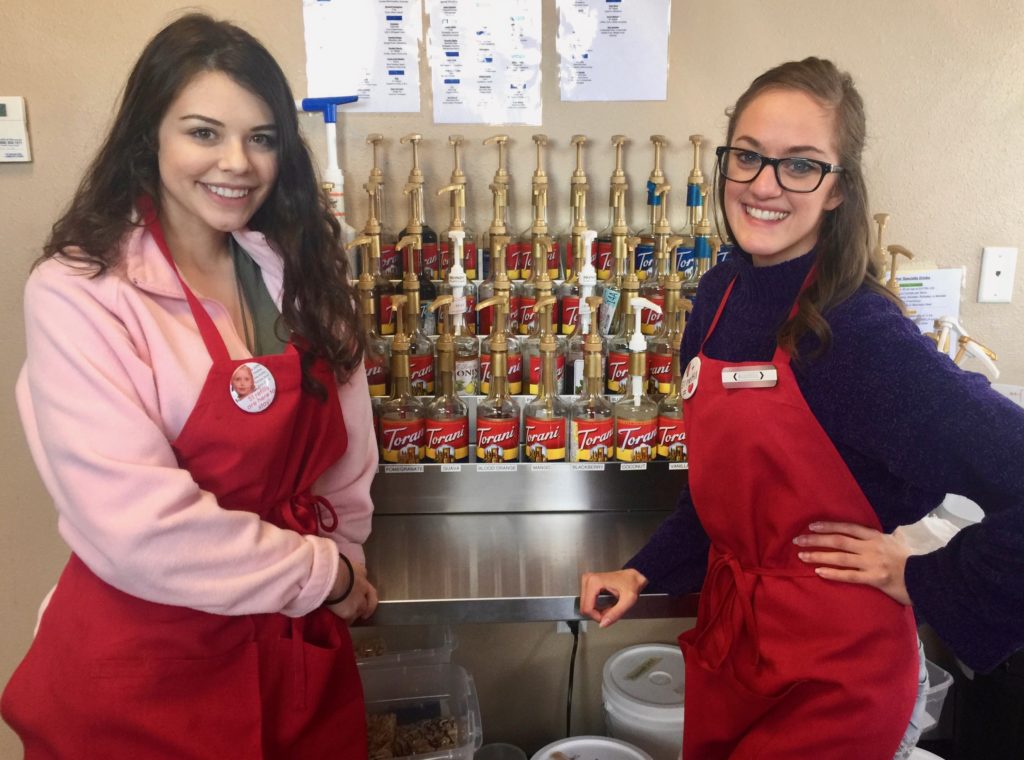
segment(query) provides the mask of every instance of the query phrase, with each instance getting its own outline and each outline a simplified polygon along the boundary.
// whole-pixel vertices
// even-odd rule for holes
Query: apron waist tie
[[[751,641],[754,666],[760,663],[760,647],[758,630],[752,604],[753,593],[760,576],[783,577],[809,577],[815,574],[809,569],[743,567],[732,553],[720,553],[709,567],[698,609],[698,627],[691,639],[693,650],[701,664],[710,671],[717,672],[730,653],[739,635],[746,629]]]
[[[277,509],[281,521],[271,521],[305,535],[313,535],[318,533],[321,529],[328,534],[332,532],[338,527],[338,520],[337,513],[330,501],[325,497],[313,494],[307,489],[291,497],[288,501],[281,503]]]

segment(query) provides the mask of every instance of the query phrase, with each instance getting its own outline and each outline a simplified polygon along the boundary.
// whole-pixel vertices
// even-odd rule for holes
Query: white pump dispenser
[[[659,305],[643,297],[634,297],[630,300],[635,321],[635,330],[629,341],[629,347],[631,354],[646,353],[646,340],[641,330],[642,309],[647,308],[660,315],[662,311]],[[630,377],[633,403],[634,407],[639,407],[643,396],[644,382],[642,364],[639,374],[635,374],[637,363],[631,361],[630,366],[631,372]]]

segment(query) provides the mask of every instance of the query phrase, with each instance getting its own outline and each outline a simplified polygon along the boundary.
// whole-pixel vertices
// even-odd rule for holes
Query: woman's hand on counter
[[[793,543],[800,547],[811,547],[819,549],[814,551],[801,550],[797,555],[804,563],[821,566],[813,568],[819,576],[829,580],[874,586],[901,604],[909,606],[911,602],[905,584],[904,573],[906,562],[912,551],[910,546],[895,536],[861,525],[837,522],[818,522],[809,525],[810,534],[797,536]]]
[[[352,565],[355,572],[352,589],[348,596],[339,603],[327,606],[332,612],[350,624],[359,619],[366,619],[375,611],[378,601],[377,591],[373,585],[369,582],[365,566],[354,561]],[[348,578],[339,578],[337,584],[344,588],[348,582]],[[339,576],[347,574],[347,569],[342,562],[339,571]]]
[[[597,622],[601,628],[607,627],[621,618],[636,602],[640,592],[647,584],[647,579],[635,569],[630,568],[622,570],[599,573],[584,573],[581,579],[580,612]],[[616,604],[599,610],[596,606],[598,597],[602,592],[608,592],[617,598]]]

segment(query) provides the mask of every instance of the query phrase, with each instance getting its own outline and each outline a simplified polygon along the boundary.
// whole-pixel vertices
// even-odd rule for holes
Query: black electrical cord
[[[570,660],[567,696],[566,719],[566,738],[571,737],[572,696],[573,696],[575,663],[578,649],[580,628],[579,621],[574,620],[566,621],[567,627],[573,635],[573,643]]]

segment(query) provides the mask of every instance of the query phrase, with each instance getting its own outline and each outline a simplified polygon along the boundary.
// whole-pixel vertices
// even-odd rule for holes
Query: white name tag
[[[722,369],[722,386],[729,389],[755,388],[771,388],[777,384],[777,371],[773,364],[738,367],[727,367]]]

